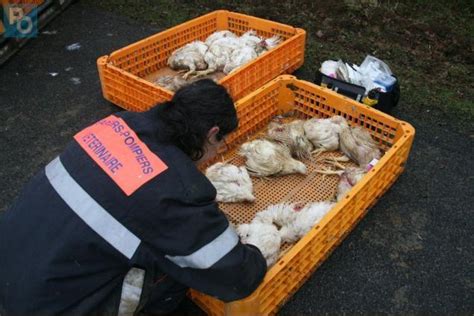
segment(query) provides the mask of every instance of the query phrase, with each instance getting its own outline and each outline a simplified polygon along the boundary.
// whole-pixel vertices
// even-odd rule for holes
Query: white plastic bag
[[[396,78],[392,76],[392,72],[389,66],[381,60],[368,54],[360,66],[345,63],[341,60],[336,61],[332,60],[328,60],[322,63],[320,70],[324,75],[341,80],[346,82],[364,87],[367,95],[370,90],[379,89],[383,92],[387,92],[390,91],[396,82]]]
[[[361,83],[362,78],[360,74],[357,70],[355,65],[351,65],[347,63],[345,63],[340,60],[338,62],[338,67],[336,71],[337,79],[339,79],[353,84],[360,85]]]
[[[392,72],[389,66],[385,63],[379,59],[371,55],[367,55],[363,62],[360,66],[358,70],[361,75],[362,79],[362,84],[366,89],[367,92],[373,89],[378,88],[385,92],[390,91],[397,80],[392,76]]]
[[[359,66],[360,72],[364,73],[372,71],[376,73],[384,73],[392,76],[392,72],[388,65],[381,60],[373,56],[369,55],[367,55],[361,65]]]
[[[333,60],[325,60],[321,65],[320,72],[327,76],[334,78],[336,78],[336,71],[338,66],[338,62]]]

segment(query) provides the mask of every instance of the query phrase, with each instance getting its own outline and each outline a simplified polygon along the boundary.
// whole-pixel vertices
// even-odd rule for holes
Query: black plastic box
[[[364,87],[346,82],[341,80],[330,77],[323,74],[319,71],[317,71],[314,81],[318,85],[327,87],[337,92],[338,93],[353,99],[359,102],[363,103],[364,94],[366,92]],[[376,99],[377,103],[373,107],[386,113],[390,113],[393,108],[397,105],[400,97],[400,88],[398,78],[394,77],[397,79],[391,91],[389,92],[376,92],[372,97]]]

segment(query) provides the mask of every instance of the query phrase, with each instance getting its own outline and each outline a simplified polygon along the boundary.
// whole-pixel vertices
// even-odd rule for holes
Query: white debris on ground
[[[78,43],[74,43],[70,45],[66,46],[66,48],[68,51],[79,50],[81,47],[80,43],[76,42]]]
[[[70,78],[70,80],[74,85],[78,85],[81,84],[81,79],[77,77],[74,77]]]

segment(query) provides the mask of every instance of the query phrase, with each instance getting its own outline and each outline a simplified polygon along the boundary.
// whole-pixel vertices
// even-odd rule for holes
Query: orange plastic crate
[[[236,159],[235,152],[241,144],[264,130],[273,116],[293,111],[293,116],[305,119],[313,117],[323,118],[338,115],[344,116],[351,126],[361,126],[371,133],[385,153],[381,159],[353,189],[305,236],[289,249],[277,263],[268,270],[263,282],[253,294],[242,300],[226,303],[193,290],[189,294],[192,299],[210,315],[274,315],[280,308],[339,244],[358,222],[363,218],[367,211],[395,181],[402,172],[413,142],[415,131],[411,125],[332,91],[305,81],[297,80],[294,76],[285,75],[278,77],[236,103],[239,120],[239,129],[227,137],[228,148],[219,159]],[[300,178],[299,187],[294,186],[294,179],[281,177],[254,188],[261,206],[275,203],[275,195],[281,195],[281,201],[290,199],[308,202],[322,197],[313,171],[309,168],[309,174]],[[236,213],[231,204],[220,205],[233,222],[245,220],[254,215],[247,214],[249,210],[255,208],[248,203],[240,206]],[[338,180],[335,175],[328,183],[335,189]],[[275,186],[286,187],[280,183],[287,181],[287,192]]]
[[[234,100],[238,100],[279,75],[292,72],[303,64],[306,32],[301,29],[271,21],[223,10],[218,10],[184,23],[137,42],[116,51],[108,55],[98,58],[97,63],[103,94],[106,99],[123,108],[134,111],[144,111],[161,102],[172,99],[173,93],[152,83],[145,78],[165,67],[168,59],[172,52],[190,42],[197,40],[204,40],[215,31],[224,30],[229,30],[239,35],[251,29],[255,30],[261,36],[268,37],[278,35],[285,39],[283,43],[232,73],[222,78],[219,83],[225,86]]]

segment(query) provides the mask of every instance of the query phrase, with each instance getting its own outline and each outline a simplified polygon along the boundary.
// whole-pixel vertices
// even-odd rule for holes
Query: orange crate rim
[[[304,282],[363,217],[367,211],[394,182],[402,172],[414,139],[415,131],[411,125],[379,111],[342,96],[328,89],[297,79],[293,76],[284,75],[278,77],[236,103],[240,122],[239,130],[228,136],[231,149],[246,141],[246,134],[254,132],[252,125],[264,126],[271,118],[265,118],[256,114],[249,118],[246,109],[257,108],[259,102],[278,102],[278,109],[274,114],[280,114],[289,110],[299,111],[304,117],[329,117],[335,115],[340,115],[346,118],[351,126],[357,125],[366,128],[379,143],[385,152],[382,158],[352,190],[306,235],[295,244],[274,266],[269,269],[262,283],[254,293],[245,299],[226,304],[216,299],[192,290],[190,297],[210,315],[263,315],[274,314]],[[314,264],[310,263],[303,267],[297,267],[301,262],[300,256],[310,249],[321,249],[314,259]],[[347,227],[339,227],[342,217]],[[315,245],[320,241],[325,245]],[[297,280],[291,280],[296,275]],[[277,90],[279,95],[274,95]],[[295,274],[298,269],[302,270]]]
[[[147,76],[166,66],[166,61],[174,50],[190,42],[197,40],[203,40],[216,31],[227,29],[237,34],[241,34],[251,29],[256,30],[259,35],[267,37],[278,35],[284,39],[283,43],[221,79],[219,83],[226,87],[234,100],[238,100],[279,75],[290,73],[299,68],[304,62],[304,55],[306,32],[302,29],[276,22],[225,10],[218,10],[196,18],[136,42],[104,56],[98,57],[97,64],[103,95],[109,101],[125,109],[135,111],[144,111],[157,104],[172,99],[173,93],[144,79]]]

